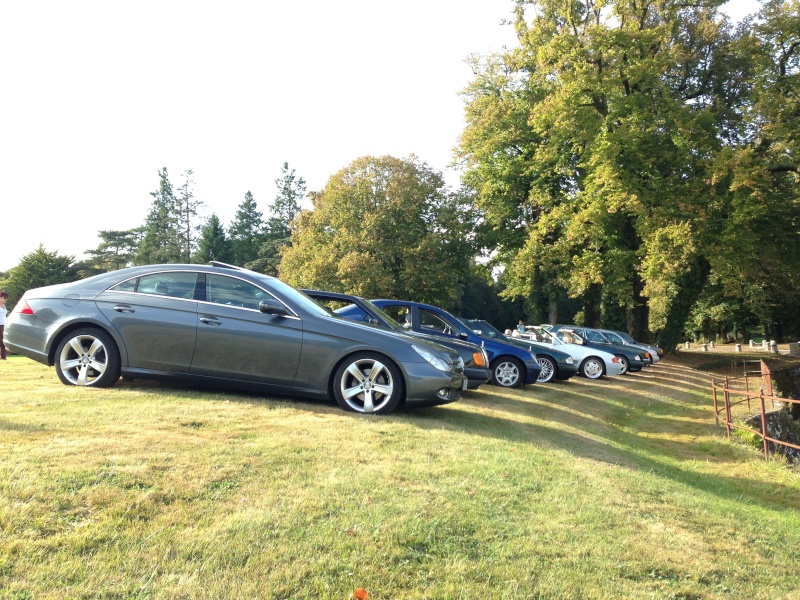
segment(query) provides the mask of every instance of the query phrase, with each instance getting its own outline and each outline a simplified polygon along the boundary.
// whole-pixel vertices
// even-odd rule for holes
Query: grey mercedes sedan
[[[456,351],[406,335],[383,331],[339,317],[301,292],[275,278],[222,263],[208,265],[165,265],[133,267],[95,276],[80,281],[27,291],[7,319],[4,340],[10,350],[55,368],[60,381],[68,385],[104,387],[113,385],[121,375],[130,378],[176,380],[197,385],[257,390],[272,393],[334,399],[342,409],[353,412],[386,414],[401,406],[430,406],[456,401],[467,384],[462,360]]]

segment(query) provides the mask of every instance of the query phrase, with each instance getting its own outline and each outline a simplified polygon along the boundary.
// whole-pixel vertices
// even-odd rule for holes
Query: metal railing
[[[769,460],[769,443],[800,450],[800,446],[770,437],[767,434],[766,405],[768,401],[774,409],[776,401],[785,404],[800,404],[800,400],[779,397],[773,396],[772,374],[768,366],[762,360],[760,376],[761,382],[757,392],[751,390],[751,386],[755,387],[755,372],[749,371],[745,368],[744,375],[739,377],[726,377],[722,379],[712,378],[712,391],[716,424],[720,426],[720,414],[724,412],[724,422],[729,441],[733,429],[742,429],[753,433],[761,437],[765,459]],[[733,422],[733,412],[736,407],[746,404],[748,413],[752,413],[751,402],[757,402],[760,410],[761,420],[761,431],[757,430],[740,423]],[[721,406],[719,399],[720,392],[722,396]]]

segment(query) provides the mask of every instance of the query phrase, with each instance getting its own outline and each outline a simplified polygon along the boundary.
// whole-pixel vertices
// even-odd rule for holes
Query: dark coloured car
[[[528,339],[509,337],[504,334],[485,320],[467,319],[460,320],[479,335],[509,342],[534,352],[541,368],[541,372],[538,378],[538,383],[547,383],[554,379],[563,380],[568,380],[578,372],[578,366],[571,355],[560,351],[545,344],[540,344]]]
[[[637,347],[646,350],[652,355],[654,364],[658,362],[664,355],[664,350],[660,347],[656,345],[639,342],[635,340],[632,336],[625,332],[617,330],[609,330],[601,329],[600,331],[610,339],[613,343],[621,343]]]
[[[650,365],[649,358],[645,363],[644,352],[629,346],[614,344],[612,343],[596,329],[567,325],[553,325],[550,333],[559,337],[559,332],[565,330],[573,331],[584,340],[585,345],[591,348],[596,348],[613,354],[620,360],[624,368],[623,373],[641,371],[645,364]]]
[[[478,335],[458,319],[443,309],[430,305],[408,301],[379,299],[371,301],[398,322],[415,331],[451,339],[461,339],[482,346],[488,354],[493,384],[514,389],[522,384],[535,384],[541,370],[534,353],[507,342]]]
[[[403,327],[378,307],[368,300],[352,295],[335,292],[303,289],[302,292],[318,302],[331,308],[335,314],[356,321],[421,338],[450,348],[458,352],[464,363],[464,373],[469,380],[468,389],[475,389],[490,380],[491,376],[487,352],[478,345],[455,339],[450,339],[417,332]]]
[[[430,406],[458,400],[468,382],[458,353],[420,339],[362,325],[332,314],[329,310],[280,280],[244,269],[214,263],[210,265],[165,265],[134,267],[91,277],[85,280],[27,291],[7,320],[4,342],[11,350],[54,368],[64,384],[100,387],[112,386],[119,377],[174,380],[209,386],[262,390],[274,393],[334,399],[345,411],[386,414],[401,406]]]

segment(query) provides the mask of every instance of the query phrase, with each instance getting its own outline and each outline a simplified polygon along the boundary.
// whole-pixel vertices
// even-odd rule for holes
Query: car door
[[[197,331],[197,302],[193,299],[198,273],[188,271],[166,271],[141,276],[127,280],[101,293],[96,299],[97,306],[117,331],[123,341],[127,355],[128,367],[159,371],[184,372],[189,370],[195,346]]]
[[[192,374],[282,385],[288,385],[294,381],[298,366],[303,340],[302,321],[296,316],[277,316],[263,313],[257,308],[261,299],[275,299],[269,293],[249,282],[236,277],[208,273],[205,277],[205,301],[199,302],[198,313],[197,342],[190,370]]]

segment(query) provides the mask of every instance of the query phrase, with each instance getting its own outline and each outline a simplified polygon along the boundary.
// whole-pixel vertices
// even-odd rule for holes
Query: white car
[[[578,373],[590,379],[597,379],[604,375],[611,376],[621,375],[626,368],[615,355],[605,351],[584,346],[582,338],[573,332],[564,332],[564,340],[559,339],[540,327],[534,326],[528,326],[525,333],[519,333],[520,338],[530,340],[534,345],[539,344],[552,347],[571,355],[579,366]]]

